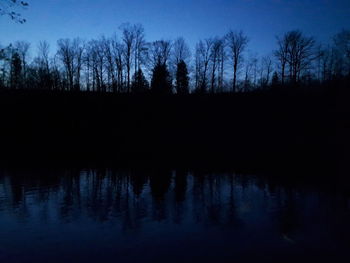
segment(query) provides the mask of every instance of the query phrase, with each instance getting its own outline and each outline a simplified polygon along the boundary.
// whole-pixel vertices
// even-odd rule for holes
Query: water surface
[[[348,193],[336,187],[319,187],[309,183],[287,182],[274,177],[220,173],[168,170],[149,170],[131,171],[106,169],[84,170],[71,169],[56,171],[17,171],[1,170],[0,175],[0,262],[248,262],[272,262],[319,261],[348,262],[350,236],[350,201]]]

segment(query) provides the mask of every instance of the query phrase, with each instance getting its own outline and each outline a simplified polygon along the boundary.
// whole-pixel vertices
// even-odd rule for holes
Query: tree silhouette
[[[153,70],[151,85],[152,92],[158,94],[171,94],[172,92],[172,83],[169,71],[168,70],[166,64],[162,63],[157,63]]]
[[[293,30],[295,31],[290,31],[284,34],[282,38],[278,38],[278,50],[275,51],[275,55],[278,60],[280,64],[281,70],[281,78],[282,84],[284,84],[286,71],[288,65],[289,75],[289,79],[292,84],[295,84],[299,82],[303,71],[308,70],[311,65],[312,61],[317,58],[316,53],[314,48],[315,44],[314,38],[304,36],[299,30]]]
[[[184,63],[188,63],[187,60],[191,57],[191,53],[190,49],[186,43],[186,41],[181,36],[174,41],[173,48],[173,59],[176,66],[182,60],[186,62]]]
[[[179,60],[181,61],[177,64],[176,77],[176,90],[177,94],[188,94],[189,92],[189,79],[187,67],[186,62],[185,64],[184,60]]]
[[[127,84],[127,91],[130,92],[130,80],[131,74],[132,60],[132,56],[135,45],[134,40],[135,42],[135,34],[134,29],[130,24],[126,23],[121,26],[122,32],[123,35],[122,40],[124,44],[124,50],[123,55],[125,63],[126,68]]]
[[[16,51],[20,56],[20,57],[22,64],[22,79],[24,80],[26,79],[27,67],[27,59],[30,46],[30,43],[25,41],[16,41],[14,45],[14,47]],[[25,82],[24,84],[26,84]]]
[[[282,39],[278,37],[277,38],[278,46],[278,50],[275,51],[275,56],[277,59],[280,65],[281,71],[281,84],[283,85],[285,81],[285,74],[287,63],[288,46],[289,44],[287,40],[286,39]]]
[[[273,72],[277,72],[280,85],[289,84],[306,86],[316,82],[320,84],[328,81],[341,80],[350,75],[350,35],[349,30],[344,30],[335,35],[332,42],[325,46],[316,44],[314,38],[303,35],[299,30],[290,31],[277,38],[278,47],[274,52],[274,57],[256,55],[245,60],[244,54],[249,40],[242,31],[231,31],[222,37],[209,38],[199,41],[195,48],[194,58],[191,60],[191,51],[183,38],[178,38],[173,41],[168,40],[146,41],[142,25],[122,24],[120,37],[115,34],[110,37],[103,37],[86,42],[78,38],[68,39],[61,39],[57,41],[57,52],[51,56],[47,42],[42,42],[38,49],[37,55],[31,56],[30,44],[25,41],[18,41],[5,47],[0,47],[0,80],[2,88],[13,88],[13,71],[12,54],[17,53],[21,61],[21,75],[18,83],[14,86],[23,88],[74,91],[88,91],[126,93],[138,93],[149,88],[149,82],[153,91],[157,93],[172,93],[172,80],[174,79],[176,93],[180,94],[193,92],[208,93],[235,91],[250,91],[261,88],[265,89],[271,87]],[[230,65],[227,61],[231,62],[233,68],[229,71]],[[228,87],[231,80],[232,86]]]
[[[16,89],[20,87],[19,86],[21,78],[22,66],[22,62],[20,56],[16,51],[12,56],[11,63],[11,85],[12,89]]]
[[[279,77],[277,72],[275,71],[273,74],[271,82],[271,86],[273,87],[277,87],[280,83]]]
[[[74,61],[73,63],[74,57],[74,53],[71,41],[70,39],[61,39],[57,41],[58,49],[57,53],[63,64],[65,68],[66,76],[68,83],[68,88],[69,90],[73,90],[74,67]]]
[[[50,47],[47,41],[40,41],[38,47],[38,55],[35,60],[37,72],[37,84],[40,89],[52,89],[52,79],[50,66],[49,59],[49,51]]]
[[[145,39],[144,29],[142,25],[141,24],[137,24],[133,26],[133,29],[135,38],[134,43],[134,74],[141,70],[142,63],[143,65],[145,61],[145,54],[147,51],[147,47]]]
[[[210,38],[199,42],[196,47],[196,91],[201,93],[205,93],[207,92],[208,82],[208,73],[209,65],[211,58],[211,52],[213,44],[213,40],[214,39]]]
[[[65,68],[68,84],[68,90],[80,90],[80,82],[81,72],[83,61],[83,53],[85,48],[83,41],[78,38],[74,38],[72,42],[70,39],[62,39],[58,40],[57,45],[58,43],[58,49],[57,53],[63,64]]]
[[[342,30],[340,33],[336,34],[333,40],[334,41],[335,49],[337,70],[336,74],[339,75],[346,75],[350,76],[350,30]]]
[[[171,48],[172,46],[171,41],[163,40],[158,40],[151,43],[150,51],[150,55],[149,53],[151,59],[150,63],[154,66],[161,64],[167,65],[168,64],[171,53]]]
[[[261,85],[263,88],[267,87],[270,81],[270,74],[271,76],[273,65],[272,67],[273,62],[270,56],[266,56],[262,58],[261,63],[261,72],[260,81]]]
[[[28,6],[29,5],[28,3],[24,1],[14,0],[1,0],[0,3],[0,15],[7,15],[13,20],[20,23],[25,23],[26,21],[26,19],[22,18],[20,13],[19,13],[16,11],[14,11],[18,8],[24,8]]]
[[[142,93],[146,92],[149,88],[149,84],[143,73],[141,69],[139,69],[133,76],[132,84],[131,88],[133,93]]]
[[[222,39],[216,38],[213,40],[213,44],[211,48],[210,58],[211,66],[211,83],[210,87],[211,93],[215,93],[215,89],[216,77],[218,80],[218,85],[220,85],[220,80],[219,82],[220,76],[224,73],[220,72],[221,69],[220,64],[221,66],[223,61],[222,54],[224,46],[224,42]],[[218,76],[216,76],[216,71],[218,71]]]
[[[236,91],[237,75],[240,66],[243,59],[242,54],[246,48],[247,45],[249,40],[248,39],[244,34],[242,31],[238,32],[235,32],[231,31],[226,35],[228,45],[230,50],[231,59],[233,64],[233,82],[232,91],[234,92]]]

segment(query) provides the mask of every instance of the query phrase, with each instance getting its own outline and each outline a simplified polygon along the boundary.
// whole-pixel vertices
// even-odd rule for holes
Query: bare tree
[[[311,63],[317,57],[315,53],[314,47],[315,41],[312,37],[307,37],[303,36],[301,32],[297,31],[291,31],[288,38],[291,41],[289,47],[288,54],[288,61],[290,69],[290,77],[293,83],[297,83],[300,79],[301,74],[303,70],[308,70]]]
[[[225,50],[226,44],[225,38],[222,38],[221,40],[221,44],[219,49],[218,66],[218,89],[223,90],[224,82],[224,67],[226,59],[227,59]]]
[[[71,40],[69,39],[59,39],[57,42],[58,47],[57,54],[64,66],[68,83],[68,89],[71,90],[73,89],[74,67],[73,61],[74,59],[74,51],[72,47]]]
[[[49,53],[50,47],[48,42],[46,41],[40,41],[38,47],[38,57],[39,57],[41,62],[42,62],[44,68],[48,71],[49,71]]]
[[[318,57],[319,70],[320,72],[319,80],[324,82],[332,79],[332,75],[334,75],[335,59],[334,53],[334,48],[332,48],[328,46],[329,47],[322,47],[317,51],[319,52]]]
[[[142,64],[144,64],[147,51],[148,51],[147,45],[145,39],[144,29],[142,25],[141,24],[137,24],[133,27],[135,39],[134,58],[134,73],[138,72],[141,68]]]
[[[211,93],[214,93],[215,91],[216,71],[219,71],[220,67],[220,57],[222,49],[223,43],[222,39],[216,38],[212,40],[214,41],[213,42],[210,53],[211,71],[211,88],[210,86]]]
[[[249,91],[254,83],[254,73],[255,66],[257,63],[257,59],[255,55],[250,55],[249,60],[248,58],[245,62],[244,77],[243,87],[240,89],[245,92]]]
[[[252,57],[251,61],[252,65],[252,69],[253,79],[252,84],[253,82],[253,88],[256,88],[257,84],[257,80],[258,68],[258,57],[255,53],[254,57]]]
[[[8,63],[8,55],[7,53],[8,47],[4,47],[0,46],[0,60],[1,64],[0,73],[0,88],[2,88],[6,87],[6,83],[7,77],[6,79],[7,72],[6,67]]]
[[[307,70],[311,67],[311,62],[317,58],[317,56],[314,48],[315,46],[315,40],[311,37],[306,37],[299,31],[296,30],[287,32],[282,38],[278,38],[278,43],[279,49],[275,53],[276,56],[280,63],[282,74],[281,72],[282,84],[285,82],[285,78],[286,65],[288,65],[289,75],[290,82],[295,83],[299,82],[302,72]]]
[[[69,39],[62,39],[58,40],[57,45],[58,43],[58,49],[57,53],[64,66],[67,78],[68,84],[68,90],[80,90],[80,82],[81,70],[83,62],[84,43],[80,38],[76,38],[72,41]]]
[[[85,49],[85,42],[83,41],[79,38],[75,38],[73,41],[74,59],[74,73],[75,77],[74,82],[74,89],[76,90],[80,90],[80,82],[81,72],[83,64],[83,57]]]
[[[127,23],[125,24],[124,24],[120,27],[122,31],[122,40],[124,44],[124,50],[123,54],[125,66],[126,66],[127,84],[127,92],[130,92],[130,79],[131,75],[132,59],[133,51],[135,44],[135,36],[134,27],[128,23]]]
[[[30,46],[30,43],[25,41],[18,41],[14,43],[14,47],[17,51],[21,59],[22,65],[22,77],[24,81],[26,79],[27,69],[27,64],[28,54]]]
[[[286,35],[284,35],[283,38],[277,37],[277,40],[278,48],[274,53],[279,63],[281,70],[281,84],[283,85],[285,82],[285,73],[288,60],[288,52],[290,43],[289,42]]]
[[[38,85],[42,88],[51,89],[52,87],[52,80],[50,68],[49,63],[49,46],[48,42],[44,41],[40,41],[38,47],[38,55],[35,61],[36,61],[37,65],[38,83],[39,81]]]
[[[105,88],[104,76],[106,67],[108,67],[108,63],[106,63],[105,50],[105,44],[103,36],[100,40],[92,40],[87,43],[86,48],[85,56],[84,60],[85,64],[87,81],[87,89],[90,90],[97,91],[99,92],[104,90]]]
[[[183,37],[178,37],[173,43],[172,47],[171,58],[170,60],[171,62],[169,66],[170,71],[175,77],[177,69],[177,68],[180,62],[185,62],[187,68],[190,64],[191,53],[190,49],[185,40]]]
[[[262,87],[266,87],[269,84],[273,67],[273,62],[270,56],[264,56],[261,60],[261,73],[260,77],[261,85]]]
[[[94,77],[94,73],[93,69],[94,67],[94,63],[93,46],[92,41],[89,41],[86,45],[86,51],[84,57],[85,73],[86,83],[86,87],[87,91],[94,90],[94,82],[95,84]]]
[[[21,14],[17,11],[17,9],[22,8],[22,9],[28,7],[29,4],[27,2],[18,0],[1,0],[0,3],[0,15],[7,15],[13,20],[20,23],[25,23],[26,21],[26,19],[22,18]]]
[[[227,42],[230,52],[231,59],[233,64],[233,82],[232,91],[234,92],[236,91],[237,75],[238,71],[243,59],[243,53],[245,50],[249,41],[247,36],[244,35],[243,31],[236,32],[230,31],[226,36]]]
[[[335,35],[333,39],[334,41],[334,46],[337,63],[337,71],[338,75],[350,75],[350,31],[348,30],[344,30],[339,33]]]
[[[182,60],[187,64],[189,64],[189,60],[191,56],[191,52],[186,42],[183,37],[178,37],[174,42],[173,46],[173,50],[172,55],[173,53],[174,64],[176,65],[182,61]]]
[[[99,39],[101,40],[93,40],[92,43],[93,64],[93,66],[94,78],[96,82],[96,87],[97,91],[102,92],[100,91],[105,91],[104,73],[105,65],[105,60],[104,47],[103,40]]]
[[[112,41],[113,56],[115,61],[117,78],[117,86],[116,90],[117,92],[121,92],[123,88],[123,71],[124,67],[123,60],[123,55],[124,49],[123,45],[119,42],[118,41],[116,37],[114,37]]]
[[[210,38],[203,41],[201,40],[196,46],[196,75],[197,83],[196,87],[197,91],[203,93],[207,92],[208,83],[208,72],[209,64],[211,57],[211,52],[213,44],[213,39]]]
[[[161,64],[166,65],[169,61],[171,54],[172,43],[168,40],[158,40],[153,42],[152,41],[150,48],[150,55],[151,65],[152,69],[155,65]]]
[[[12,89],[16,89],[20,88],[21,83],[21,79],[22,65],[20,56],[16,50],[15,49],[12,53],[11,60],[10,79],[10,85]]]
[[[115,63],[113,51],[112,41],[113,40],[102,37],[101,42],[103,54],[105,59],[104,63],[105,71],[107,75],[107,83],[106,81],[109,90],[115,90],[116,81],[115,74]]]

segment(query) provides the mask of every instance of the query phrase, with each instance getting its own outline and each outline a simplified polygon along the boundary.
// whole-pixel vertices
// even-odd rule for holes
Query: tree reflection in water
[[[142,244],[162,246],[176,241],[182,241],[184,249],[195,243],[205,251],[206,246],[217,244],[226,252],[216,251],[224,256],[231,253],[228,247],[235,243],[235,253],[251,251],[268,253],[274,251],[290,253],[310,247],[320,251],[334,252],[345,246],[350,232],[347,222],[350,218],[349,197],[348,192],[312,187],[308,184],[262,176],[242,175],[232,173],[222,174],[194,171],[158,169],[150,170],[115,170],[109,169],[77,170],[72,169],[59,171],[39,171],[35,172],[1,171],[0,178],[0,233],[2,237],[12,235],[11,239],[18,245],[25,239],[28,244],[36,233],[41,233],[44,245],[49,251],[50,241],[60,236],[61,243],[65,244],[75,231],[81,234],[73,236],[82,244],[95,237],[94,247],[98,250],[120,242],[120,249],[131,247],[142,249],[133,243],[137,240]],[[11,242],[5,238],[0,238],[0,244],[7,248]],[[30,231],[24,234],[20,230],[24,227]],[[192,248],[193,257],[198,252]],[[119,236],[118,232],[123,235],[124,240]],[[106,257],[112,252],[107,250]],[[10,234],[17,231],[17,235]]]

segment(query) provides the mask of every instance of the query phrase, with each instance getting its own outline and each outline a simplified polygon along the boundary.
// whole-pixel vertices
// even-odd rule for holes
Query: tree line
[[[160,94],[172,94],[234,92],[244,92],[276,86],[294,85],[310,85],[323,83],[338,79],[350,77],[350,30],[343,30],[335,35],[327,46],[318,44],[314,38],[296,30],[290,31],[276,38],[277,47],[270,55],[261,57],[248,51],[250,38],[242,31],[230,31],[222,37],[213,37],[201,40],[196,45],[193,53],[183,37],[172,40],[159,40],[147,42],[143,25],[124,23],[119,28],[120,34],[86,41],[79,38],[58,40],[55,52],[50,51],[50,45],[45,41],[41,41],[37,47],[35,57],[31,53],[31,44],[25,41],[18,41],[5,47],[0,47],[0,89],[39,89],[69,91],[84,91],[126,93],[139,93],[152,92]]]

